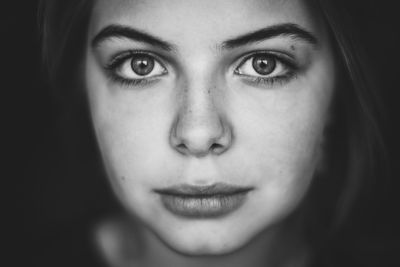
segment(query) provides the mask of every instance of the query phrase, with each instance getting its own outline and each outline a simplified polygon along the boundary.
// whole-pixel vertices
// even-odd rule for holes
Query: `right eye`
[[[142,53],[130,53],[127,55],[117,56],[107,68],[112,71],[112,74],[116,76],[116,78],[126,81],[132,81],[145,80],[156,77],[161,76],[167,73],[166,68],[153,56],[149,54],[141,52]]]

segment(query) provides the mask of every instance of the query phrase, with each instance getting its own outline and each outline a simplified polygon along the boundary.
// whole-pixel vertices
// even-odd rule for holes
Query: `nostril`
[[[178,152],[183,155],[191,155],[197,157],[203,157],[209,154],[219,155],[225,152],[230,147],[232,135],[231,128],[226,121],[220,118],[217,120],[208,117],[202,120],[197,119],[197,121],[188,115],[185,117],[178,117],[172,126],[169,141],[171,146]]]
[[[213,143],[210,148],[211,151],[217,154],[218,154],[224,151],[224,146],[218,143]]]
[[[183,143],[179,144],[176,146],[176,147],[179,152],[183,153],[187,150],[187,146]]]
[[[208,149],[201,149],[190,146],[188,147],[185,143],[181,143],[181,144],[176,145],[176,150],[183,154],[195,154],[198,156],[203,156],[210,152],[214,154],[218,154],[222,153],[225,149],[225,148],[222,144],[216,143],[211,144],[211,146],[208,146]]]
[[[210,148],[212,150],[219,149],[223,147],[222,145],[217,143],[213,143]]]

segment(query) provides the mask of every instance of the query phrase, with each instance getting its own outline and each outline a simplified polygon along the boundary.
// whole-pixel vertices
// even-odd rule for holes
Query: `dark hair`
[[[82,0],[54,1],[40,0],[38,10],[39,24],[42,42],[42,59],[51,85],[57,89],[55,97],[68,98],[68,101],[76,101],[76,94],[82,94],[74,88],[81,88],[79,78],[82,72],[82,66],[81,61],[84,55],[84,51],[87,29],[93,4],[93,0]]]
[[[382,107],[379,100],[379,89],[374,79],[374,72],[370,69],[362,50],[362,46],[353,23],[348,15],[342,1],[324,0],[313,0],[314,4],[322,13],[329,27],[340,58],[344,75],[343,84],[346,88],[342,88],[336,92],[336,97],[333,107],[335,116],[332,124],[327,130],[328,141],[327,148],[328,175],[332,179],[315,179],[310,195],[309,200],[313,206],[313,212],[317,219],[323,217],[325,221],[321,228],[333,229],[342,223],[349,213],[356,200],[363,194],[363,189],[374,183],[375,177],[383,175],[379,172],[385,170],[378,165],[384,161],[384,148],[380,122]],[[51,84],[58,90],[56,95],[69,98],[64,102],[69,103],[74,102],[78,99],[84,99],[81,95],[82,88],[80,75],[88,24],[92,7],[94,1],[86,0],[51,1],[41,0],[40,5],[40,20],[42,37],[43,59],[48,72]]]
[[[384,166],[386,161],[385,147],[382,134],[384,110],[381,98],[381,88],[378,84],[376,70],[372,69],[362,45],[362,39],[353,21],[345,8],[343,1],[319,0],[318,2],[331,31],[342,59],[343,69],[347,72],[345,76],[347,86],[338,92],[339,96],[335,108],[340,117],[341,125],[346,139],[344,148],[346,153],[344,188],[341,192],[336,205],[335,223],[339,225],[348,215],[358,196],[369,191],[377,181],[377,178],[383,179],[388,166]],[[333,140],[332,150],[341,145]],[[344,155],[334,155],[340,157]]]

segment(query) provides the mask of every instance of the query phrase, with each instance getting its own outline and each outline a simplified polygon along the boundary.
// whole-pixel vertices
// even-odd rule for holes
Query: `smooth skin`
[[[298,223],[288,222],[288,217],[299,207],[307,192],[323,157],[324,130],[329,121],[329,111],[337,79],[335,58],[326,27],[320,16],[305,1],[263,0],[142,0],[97,0],[90,20],[85,65],[85,82],[95,131],[109,178],[116,194],[126,208],[138,221],[144,235],[146,256],[139,260],[142,266],[253,266],[269,264],[280,266],[294,262],[300,266],[303,258],[298,252],[305,246]],[[153,190],[183,183],[193,185],[210,185],[218,182],[254,187],[241,207],[226,216],[218,218],[185,218],[177,216],[165,209],[158,195]],[[286,23],[295,24],[313,35],[316,39],[314,43],[293,35],[280,35],[231,47],[224,45],[228,41],[264,28]],[[108,25],[127,26],[171,45],[167,49],[153,42],[122,37],[107,37],[95,44],[92,39]],[[154,67],[148,75],[138,76],[132,68],[132,58],[138,53],[143,53],[153,59]],[[262,53],[276,65],[269,75],[261,75],[254,70],[252,56]]]

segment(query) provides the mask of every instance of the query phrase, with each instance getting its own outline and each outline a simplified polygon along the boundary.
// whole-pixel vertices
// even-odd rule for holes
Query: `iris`
[[[131,67],[134,72],[138,75],[143,76],[148,75],[154,68],[155,62],[154,64],[154,59],[149,56],[145,55],[139,55],[131,59]]]
[[[272,56],[266,55],[258,55],[253,58],[252,65],[254,69],[258,74],[263,75],[267,75],[271,73],[275,70],[276,64],[276,60]]]

